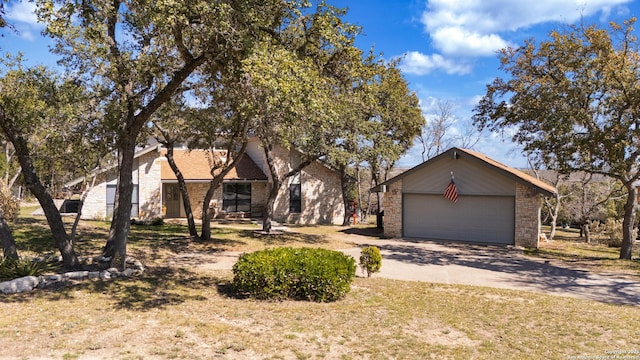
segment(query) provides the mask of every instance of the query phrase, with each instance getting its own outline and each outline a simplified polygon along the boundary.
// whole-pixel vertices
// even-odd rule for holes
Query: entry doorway
[[[166,210],[165,218],[176,218],[180,217],[180,196],[179,185],[176,183],[164,183],[163,186],[163,205]]]

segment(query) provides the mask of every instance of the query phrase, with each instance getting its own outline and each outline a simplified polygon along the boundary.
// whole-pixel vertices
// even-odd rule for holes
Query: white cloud
[[[623,5],[632,0],[577,0],[567,1],[547,0],[525,1],[501,0],[428,0],[427,8],[423,13],[421,19],[426,31],[432,38],[434,47],[446,55],[467,56],[492,56],[496,50],[508,45],[508,41],[504,39],[505,33],[523,29],[534,25],[551,22],[573,23],[583,17],[588,17],[601,11],[600,21],[605,20],[613,11],[619,14],[628,11]]]
[[[492,34],[484,35],[477,32],[473,32],[461,27],[444,27],[437,30],[431,34],[432,38],[442,52],[448,55],[463,56],[488,56],[495,55],[496,51],[509,45],[506,41],[496,34]]]
[[[9,20],[24,23],[34,27],[41,27],[42,25],[37,22],[37,17],[35,13],[36,6],[35,3],[22,0],[14,2],[12,6],[6,8],[6,15]]]
[[[419,52],[412,51],[407,53],[401,63],[400,68],[407,73],[417,75],[427,75],[437,70],[441,70],[449,74],[463,75],[471,72],[471,65],[463,62],[457,62],[452,59],[445,58],[439,54],[426,55]]]

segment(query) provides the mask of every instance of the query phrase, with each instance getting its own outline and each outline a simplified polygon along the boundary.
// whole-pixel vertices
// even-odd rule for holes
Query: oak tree
[[[255,40],[260,38],[271,29],[278,26],[284,17],[297,7],[297,1],[269,0],[176,1],[114,1],[38,0],[39,17],[46,25],[46,33],[56,41],[55,52],[62,56],[62,63],[81,76],[87,87],[95,94],[104,110],[103,124],[113,131],[118,157],[118,178],[112,223],[103,255],[111,257],[112,265],[125,266],[127,237],[130,229],[131,205],[133,188],[132,175],[134,155],[141,131],[157,110],[177,93],[182,91],[202,73],[214,73],[228,64],[236,62],[249,54]]]
[[[631,259],[638,190],[635,184],[640,177],[640,80],[637,75],[640,70],[640,58],[637,39],[633,31],[634,18],[621,24],[611,23],[608,29],[591,26],[571,26],[562,31],[552,31],[547,40],[536,43],[533,39],[516,48],[509,47],[500,51],[501,69],[510,75],[507,79],[497,78],[488,86],[486,93],[475,110],[474,121],[478,127],[496,131],[515,130],[514,140],[522,145],[525,151],[533,154],[549,163],[556,163],[560,171],[567,173],[578,171],[606,175],[620,182],[627,192],[623,221],[623,241],[620,253],[622,259]]]

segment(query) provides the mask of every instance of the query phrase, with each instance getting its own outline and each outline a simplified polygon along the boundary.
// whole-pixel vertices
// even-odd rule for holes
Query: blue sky
[[[583,21],[604,26],[610,21],[620,22],[640,13],[640,0],[382,0],[326,0],[332,5],[349,8],[346,21],[363,27],[363,32],[356,44],[366,51],[373,47],[376,53],[382,53],[385,59],[403,58],[401,67],[411,89],[417,93],[427,122],[434,112],[433,106],[436,101],[447,101],[454,104],[455,123],[450,129],[452,134],[463,132],[469,127],[473,108],[485,91],[485,86],[495,78],[506,76],[498,68],[497,50],[506,46],[517,46],[523,44],[525,39],[533,37],[538,40],[546,39],[549,31],[560,28],[564,24]],[[49,42],[40,37],[41,25],[35,23],[35,17],[31,12],[34,4],[12,0],[6,7],[7,17],[20,33],[16,34],[1,30],[5,37],[0,38],[0,51],[15,53],[21,50],[32,63],[52,64],[55,60],[47,53]],[[474,149],[510,166],[526,167],[526,160],[507,135],[484,134]],[[397,165],[410,167],[421,163],[420,150],[415,146]]]

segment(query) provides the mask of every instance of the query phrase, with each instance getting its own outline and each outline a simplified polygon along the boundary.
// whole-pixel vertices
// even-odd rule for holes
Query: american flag
[[[443,195],[444,198],[451,201],[455,203],[457,202],[458,196],[457,189],[454,181],[453,176],[452,176],[451,180],[445,191]]]

